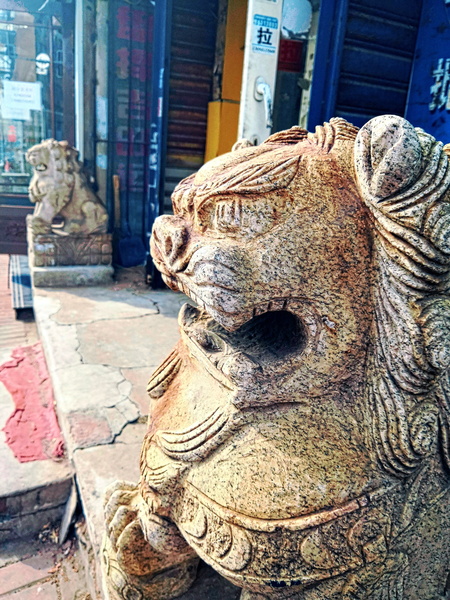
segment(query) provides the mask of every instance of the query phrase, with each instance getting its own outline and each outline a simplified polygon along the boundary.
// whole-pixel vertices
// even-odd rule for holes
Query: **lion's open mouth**
[[[47,170],[47,165],[43,164],[45,163],[40,163],[35,166],[35,170],[41,172]]]
[[[301,353],[306,345],[308,337],[304,323],[294,314],[288,310],[269,310],[261,314],[254,316],[235,331],[229,332],[210,317],[208,313],[189,304],[185,304],[181,310],[179,319],[182,329],[189,339],[199,347],[208,358],[220,371],[225,372],[230,359],[235,359],[238,355],[254,367],[261,368],[270,363],[283,360],[289,355]]]

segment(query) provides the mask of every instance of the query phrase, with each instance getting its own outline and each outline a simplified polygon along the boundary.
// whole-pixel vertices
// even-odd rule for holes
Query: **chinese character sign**
[[[441,58],[438,61],[437,68],[433,69],[433,73],[432,73],[434,81],[430,88],[430,92],[432,99],[429,105],[429,110],[433,112],[437,109],[442,109],[445,105],[445,109],[450,110],[450,97],[449,93],[450,73],[450,58],[445,59]]]
[[[427,0],[423,5],[422,14],[416,41],[416,48],[409,88],[408,100],[404,116],[407,120],[431,134],[437,139],[446,142],[450,140],[450,19],[448,18],[450,10],[443,0]]]
[[[272,54],[276,53],[278,42],[278,18],[255,14],[253,18],[252,52]]]
[[[3,80],[3,94],[1,112],[4,119],[23,120],[31,120],[30,110],[40,111],[42,108],[42,103],[41,82],[27,82]]]

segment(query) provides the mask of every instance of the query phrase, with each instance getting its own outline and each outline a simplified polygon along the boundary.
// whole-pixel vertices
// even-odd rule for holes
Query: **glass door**
[[[56,14],[58,3],[52,3],[52,13],[33,13],[22,10],[0,10],[0,195],[3,199],[8,198],[14,205],[13,198],[26,196],[31,173],[31,166],[26,162],[25,155],[29,147],[47,138],[63,139],[63,109],[63,63],[62,59],[63,41],[60,15]]]

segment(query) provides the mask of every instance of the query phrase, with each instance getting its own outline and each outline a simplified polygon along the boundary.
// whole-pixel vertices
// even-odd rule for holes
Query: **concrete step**
[[[4,545],[10,540],[25,540],[28,544],[31,538],[35,538],[49,525],[59,526],[61,521],[73,482],[73,469],[67,459],[52,460],[52,450],[40,460],[23,461],[23,456],[18,458],[13,450],[17,448],[11,440],[7,444],[7,436],[11,434],[10,419],[14,420],[16,424],[30,426],[22,437],[25,442],[27,453],[32,448],[31,437],[28,432],[36,431],[35,424],[36,412],[27,420],[25,403],[29,409],[31,402],[27,401],[27,392],[39,388],[42,400],[50,410],[53,405],[53,396],[44,396],[44,391],[51,391],[48,381],[48,374],[42,373],[46,363],[41,362],[33,366],[33,355],[37,340],[37,332],[34,322],[17,321],[11,303],[11,288],[8,288],[8,255],[0,255],[0,517],[0,544],[2,551],[0,558],[4,556]],[[28,357],[31,369],[23,374],[22,370],[14,379],[8,371],[15,369],[14,364],[23,366]],[[29,352],[23,352],[19,359],[20,352],[28,347]],[[21,395],[20,399],[12,397],[16,393]],[[46,420],[43,425],[43,431],[47,426]],[[13,358],[15,352],[17,357]]]

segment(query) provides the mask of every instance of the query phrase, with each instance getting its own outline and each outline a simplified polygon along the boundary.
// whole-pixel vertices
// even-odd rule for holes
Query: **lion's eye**
[[[213,220],[213,224],[215,228],[221,231],[234,231],[240,229],[243,224],[244,213],[242,208],[242,204],[241,200],[233,200],[235,201],[223,202],[218,202],[215,208]]]
[[[208,215],[204,214],[201,223],[208,222],[211,229],[223,234],[230,236],[241,236],[245,238],[263,234],[267,232],[283,219],[284,210],[283,205],[279,206],[275,206],[271,203],[260,199],[256,202],[248,198],[242,199],[237,197],[236,199],[218,200],[214,207]]]

